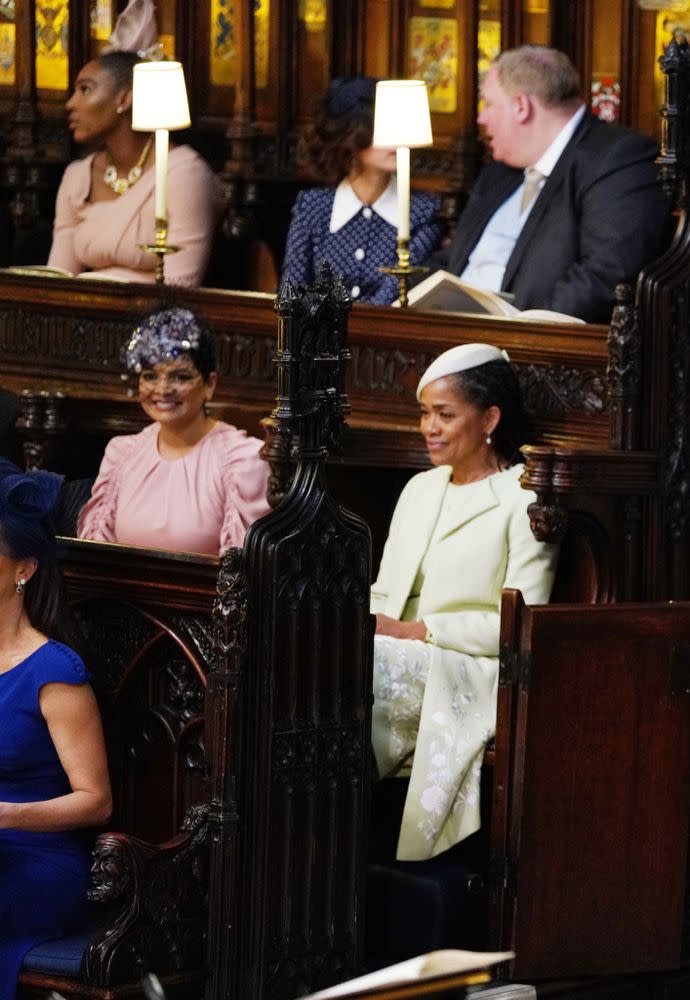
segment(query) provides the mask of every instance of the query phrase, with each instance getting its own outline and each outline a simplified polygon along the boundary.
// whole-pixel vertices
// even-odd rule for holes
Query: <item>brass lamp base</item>
[[[410,265],[409,239],[398,238],[396,247],[398,262],[396,266],[389,267],[383,266],[379,267],[379,271],[397,277],[399,282],[399,299],[400,307],[408,307],[408,289],[410,276],[423,273],[430,269],[420,265]]]
[[[140,244],[138,247],[148,254],[156,256],[155,278],[156,284],[164,284],[164,260],[166,255],[178,252],[180,248],[176,246],[170,246],[166,244],[167,234],[167,225],[166,220],[156,219],[156,231],[155,242],[151,244]]]

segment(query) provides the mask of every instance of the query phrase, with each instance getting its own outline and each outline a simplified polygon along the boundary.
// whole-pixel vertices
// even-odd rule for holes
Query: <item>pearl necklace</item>
[[[118,196],[124,195],[137,180],[141,177],[145,163],[151,148],[154,136],[150,136],[145,145],[139,158],[136,163],[129,171],[126,178],[120,178],[117,169],[113,163],[109,163],[106,167],[103,176],[104,182],[115,191]]]

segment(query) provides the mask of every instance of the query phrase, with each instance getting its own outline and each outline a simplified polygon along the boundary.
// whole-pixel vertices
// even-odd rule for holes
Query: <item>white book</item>
[[[302,1000],[336,1000],[340,998],[364,997],[399,987],[409,986],[420,982],[484,972],[491,966],[511,960],[514,956],[514,952],[478,952],[447,949],[428,953],[376,971],[310,995]]]
[[[23,276],[29,276],[59,278],[74,278],[109,281],[119,283],[130,283],[123,277],[113,277],[95,272],[84,271],[77,274],[63,268],[49,265],[15,265],[0,269],[0,273],[8,273]]]
[[[510,296],[505,293],[497,293],[477,287],[444,270],[437,270],[421,281],[408,292],[408,307],[418,309],[489,315],[500,318],[557,322],[584,323],[580,318],[547,309],[532,309],[520,311],[509,301]],[[392,304],[399,306],[399,300]]]

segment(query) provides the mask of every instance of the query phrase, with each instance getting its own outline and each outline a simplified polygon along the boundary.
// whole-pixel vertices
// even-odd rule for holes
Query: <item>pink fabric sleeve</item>
[[[135,448],[138,435],[112,437],[107,445],[101,465],[89,499],[80,512],[77,525],[77,534],[79,538],[112,542],[116,541],[114,529],[117,506],[119,480],[123,463]]]
[[[182,146],[170,160],[168,184],[168,245],[181,247],[180,251],[166,257],[165,264],[166,281],[172,284],[195,286],[203,283],[212,247],[214,234],[222,206],[222,190],[219,180],[203,159],[191,149]]]
[[[87,157],[88,162],[79,160],[69,164],[65,171],[57,193],[52,243],[48,261],[49,266],[60,267],[75,274],[83,270],[83,266],[76,255],[74,244],[74,233],[77,222],[76,204],[83,181],[85,172],[90,173],[91,157]]]
[[[247,436],[245,432],[231,427],[232,432],[218,437],[222,444],[221,463],[221,477],[225,500],[225,508],[221,531],[219,555],[232,546],[242,546],[247,529],[256,520],[270,510],[266,495],[270,466],[258,455],[263,443],[259,439]]]

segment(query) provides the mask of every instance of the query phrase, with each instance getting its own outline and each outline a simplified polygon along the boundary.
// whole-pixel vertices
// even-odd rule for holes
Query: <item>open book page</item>
[[[511,960],[514,956],[512,952],[477,952],[448,949],[428,953],[312,994],[303,1000],[335,1000],[341,998],[373,994],[395,986],[401,986],[445,976],[456,976],[487,970],[490,966]]]
[[[537,308],[520,311],[509,300],[507,293],[492,292],[467,283],[447,271],[439,270],[430,275],[411,289],[408,295],[408,304],[411,308],[474,314],[484,314],[505,319],[518,319],[527,321],[569,323],[584,323],[580,318],[555,311]],[[399,307],[399,301],[392,304]]]
[[[57,278],[75,278],[122,283],[130,283],[127,278],[109,275],[98,272],[86,271],[76,274],[63,268],[46,265],[17,265],[4,268],[0,268],[0,273],[8,273],[16,275]]]
[[[9,273],[19,275],[70,278],[75,277],[74,273],[62,268],[45,265],[16,265],[0,269],[1,273]]]
[[[433,273],[413,287],[408,294],[408,304],[411,308],[469,313],[474,314],[478,313],[508,317],[515,315],[518,311],[508,300],[505,294],[492,292],[467,283],[447,271],[440,270]]]
[[[105,274],[98,271],[84,271],[74,276],[80,279],[82,279],[130,284],[132,282],[127,278],[109,274]]]
[[[517,319],[527,321],[585,324],[584,320],[578,317],[552,310],[535,308],[516,312],[515,314],[509,317],[499,317],[502,318]]]

